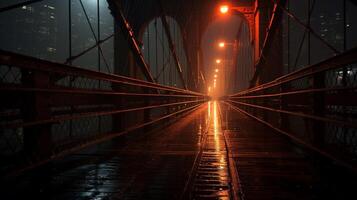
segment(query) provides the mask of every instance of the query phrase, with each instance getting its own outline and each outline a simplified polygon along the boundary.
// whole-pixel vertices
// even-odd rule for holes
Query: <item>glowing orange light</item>
[[[217,75],[215,73],[214,77],[217,78]]]
[[[210,93],[211,89],[210,85],[208,88],[208,93]]]
[[[215,68],[215,72],[218,72],[220,70],[216,69]]]
[[[225,42],[221,42],[217,45],[221,48],[224,48],[225,46]]]
[[[220,7],[220,11],[222,14],[226,14],[227,13],[229,9],[228,5],[221,5]]]
[[[220,59],[216,59],[216,63],[218,64],[222,62],[221,61]]]

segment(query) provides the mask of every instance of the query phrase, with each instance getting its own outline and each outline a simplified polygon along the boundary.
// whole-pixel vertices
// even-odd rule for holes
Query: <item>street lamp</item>
[[[221,83],[221,84],[225,90],[226,88],[227,83],[227,79],[229,83],[230,77],[229,71],[230,69],[230,65],[234,66],[232,65],[234,64],[229,64],[228,60],[227,59],[227,46],[231,46],[233,50],[233,55],[236,55],[237,51],[237,40],[232,41],[234,42],[219,41],[218,43],[218,47],[225,50],[225,59],[216,59],[216,63],[219,64],[223,62],[224,62],[224,66],[222,69],[223,83]],[[217,73],[218,71],[217,67],[215,70],[216,74]],[[216,75],[215,74],[215,79],[216,77]],[[236,72],[233,73],[236,74]]]
[[[221,5],[219,11],[220,9],[220,11],[222,14],[226,14],[229,10],[229,6],[227,5]]]
[[[240,11],[240,7],[237,7],[231,6],[227,4],[223,4],[219,6],[219,12],[224,15],[228,14],[231,10],[238,11],[238,12]]]
[[[237,40],[234,40],[234,42],[229,42],[231,43],[223,41],[222,41],[218,43],[218,47],[223,48],[226,46],[234,46],[232,47],[236,48],[237,42]]]
[[[218,46],[221,48],[224,48],[225,46],[225,42],[219,42]]]

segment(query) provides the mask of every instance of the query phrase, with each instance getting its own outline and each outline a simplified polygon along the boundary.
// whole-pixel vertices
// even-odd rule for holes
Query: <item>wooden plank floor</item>
[[[89,148],[87,150],[75,153],[54,161],[47,165],[26,173],[19,177],[1,183],[0,192],[0,199],[45,199],[72,200],[103,199],[107,200],[118,199],[179,199],[182,194],[200,144],[203,132],[206,128],[207,106],[206,104],[170,125],[147,133],[142,130],[135,133],[131,133],[124,137]]]
[[[356,184],[356,176],[326,160],[322,159],[258,122],[221,104],[221,110],[219,114],[207,108],[212,104],[206,104],[193,112],[185,116],[172,125],[147,133],[140,131],[119,139],[98,145],[77,153],[64,157],[14,179],[1,182],[0,193],[0,199],[76,199],[80,200],[89,199],[180,199],[193,174],[192,188],[186,191],[193,191],[190,199],[235,199],[232,193],[232,184],[234,188],[234,193],[238,193],[241,200],[294,199],[357,199]],[[197,157],[202,150],[202,156],[199,160],[197,170],[191,173]],[[209,120],[211,115],[216,115],[215,120]],[[226,152],[227,148],[229,152],[228,159]]]
[[[221,104],[225,127],[225,134],[227,138],[230,152],[230,156],[234,162],[238,175],[242,199],[251,200],[260,199],[324,199],[357,199],[357,193],[355,190],[357,185],[356,176],[339,167],[334,165],[329,161],[322,159],[301,147],[291,142],[287,137],[275,132],[266,126],[241,113],[229,108],[226,104]]]

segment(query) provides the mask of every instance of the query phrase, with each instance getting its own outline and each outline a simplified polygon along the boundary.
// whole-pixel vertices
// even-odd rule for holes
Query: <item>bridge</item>
[[[1,0],[0,5],[0,194],[1,199],[229,199],[237,200],[274,199],[356,199],[357,171],[357,38],[357,2],[353,0],[185,0]]]

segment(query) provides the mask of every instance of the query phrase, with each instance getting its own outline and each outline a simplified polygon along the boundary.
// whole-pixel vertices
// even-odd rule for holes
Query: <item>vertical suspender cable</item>
[[[97,35],[98,41],[101,41],[100,28],[100,0],[97,0]],[[98,70],[100,73],[101,69],[101,59],[100,44],[98,44],[97,51],[98,66]],[[98,129],[100,134],[102,128],[101,127],[102,116],[98,116]],[[99,80],[98,83],[98,87],[100,90],[101,86],[101,80]]]
[[[72,56],[72,19],[71,8],[72,8],[71,4],[71,0],[68,0],[68,27],[69,47],[69,58],[73,57]],[[73,120],[70,120],[69,123],[69,137],[72,137],[73,125]],[[71,76],[69,82],[69,87],[72,87],[72,83],[73,79]],[[73,111],[73,107],[70,107],[71,111]],[[69,64],[72,65],[72,61],[70,61]]]
[[[311,34],[309,30],[307,34],[308,38],[307,40],[308,44],[308,65],[310,65],[311,61],[311,37],[310,39]],[[308,26],[311,27],[311,0],[308,0]]]
[[[159,68],[158,63],[158,34],[157,30],[158,32],[157,27],[157,18],[155,18],[155,53],[156,51],[155,56],[155,60],[156,74],[157,79],[158,77]],[[158,82],[158,80],[155,81]]]
[[[149,23],[147,30],[147,45],[148,43],[147,49],[148,55],[147,53],[149,66],[151,66],[152,62],[151,64],[150,52],[151,48],[150,47],[150,28],[151,24]],[[152,71],[152,69],[148,69],[151,71]]]
[[[286,32],[287,36],[287,72],[285,73],[290,73],[290,17],[287,17],[287,34]],[[290,0],[288,0],[287,5],[288,10],[290,10]]]
[[[344,40],[343,45],[343,51],[346,51],[347,47],[347,28],[346,30],[347,24],[347,15],[346,8],[347,10],[346,4],[346,0],[343,0],[343,21],[344,19],[343,24],[343,33],[344,37],[343,35]]]

